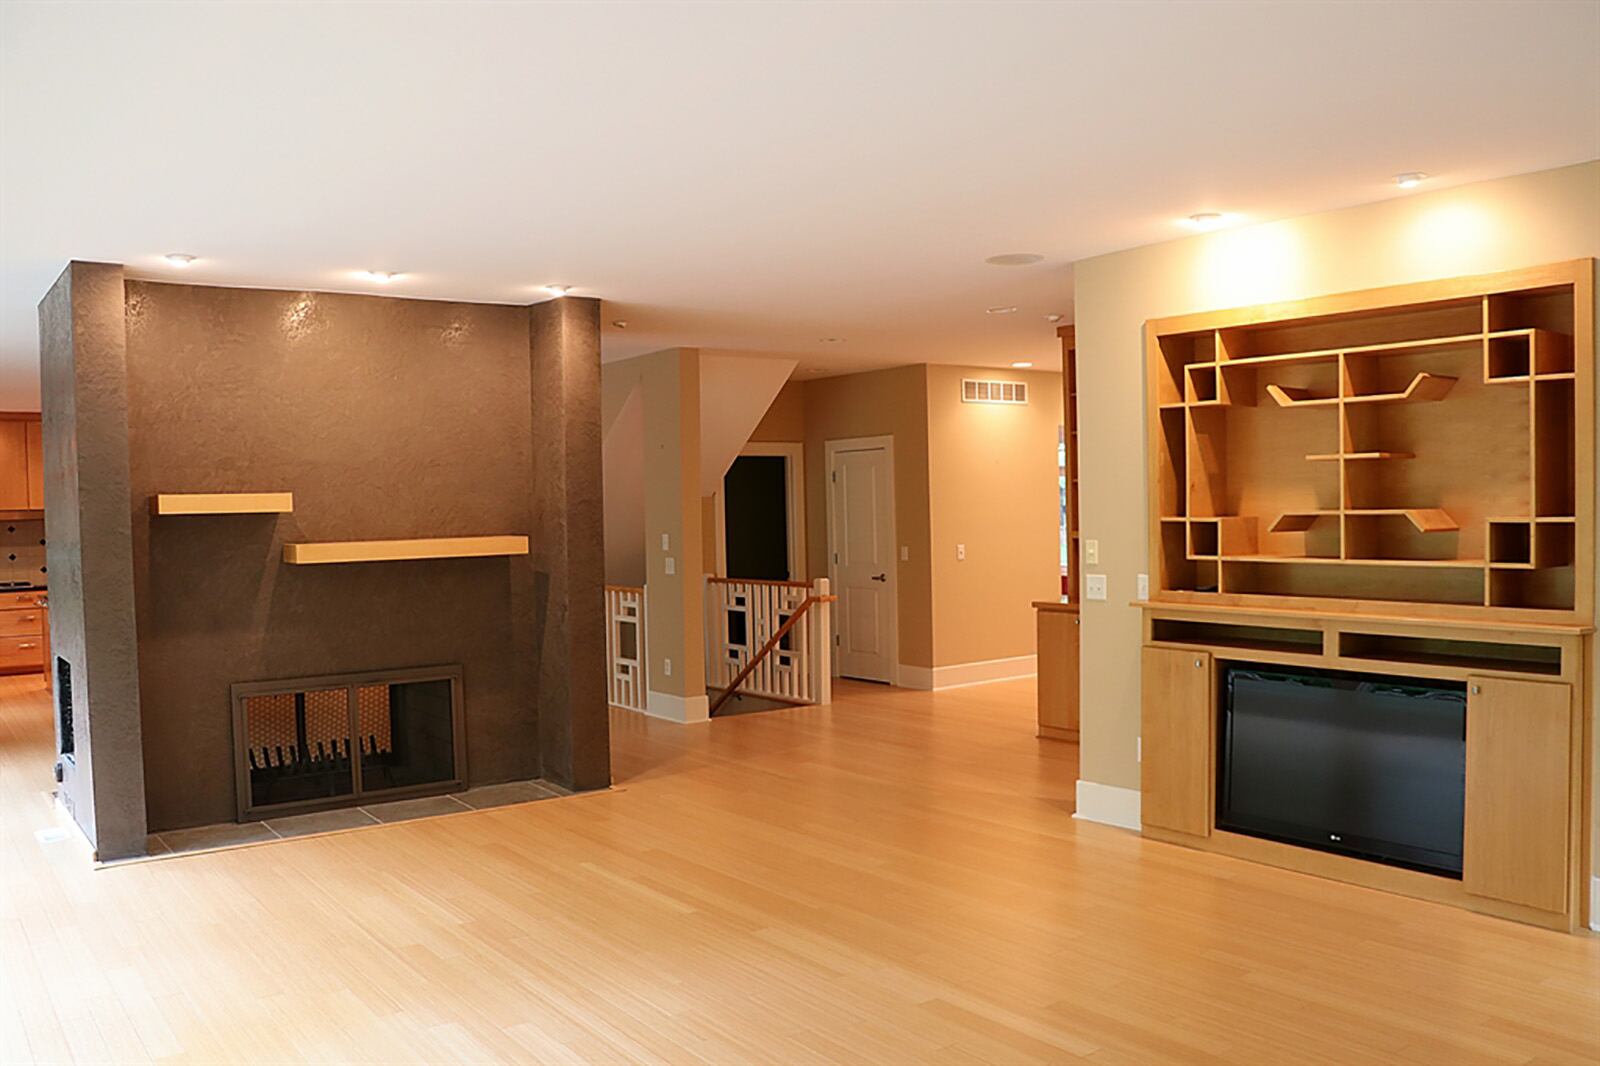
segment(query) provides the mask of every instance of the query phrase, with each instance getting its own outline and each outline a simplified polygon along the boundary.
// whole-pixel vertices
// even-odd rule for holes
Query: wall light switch
[[[675,565],[675,558],[668,556],[665,561],[665,573],[668,575],[675,575],[676,568]]]
[[[1098,565],[1100,561],[1099,544],[1098,539],[1086,539],[1083,544],[1084,554],[1084,560],[1086,565]]]
[[[670,541],[669,534],[665,532],[661,534],[661,550],[666,551],[670,550]]]
[[[1142,736],[1136,737],[1136,762],[1142,763]]]
[[[900,561],[909,561],[909,547],[903,545],[900,549]]]
[[[1107,576],[1102,574],[1094,574],[1086,575],[1085,588],[1085,597],[1089,600],[1107,601]]]
[[[958,544],[956,547],[956,555],[958,560],[965,560],[966,555],[965,552],[965,544]]]
[[[664,676],[672,677],[672,672],[673,664],[670,658],[664,659],[663,670]]]
[[[1148,574],[1141,573],[1137,575],[1136,583],[1137,597],[1140,601],[1148,601],[1150,592],[1149,578]]]

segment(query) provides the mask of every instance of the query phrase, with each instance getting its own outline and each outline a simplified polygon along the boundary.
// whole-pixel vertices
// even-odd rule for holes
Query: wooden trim
[[[708,583],[727,584],[739,584],[760,586],[794,588],[811,588],[810,583],[801,581],[780,581],[709,576],[705,579]]]
[[[504,556],[520,556],[529,554],[529,537],[520,535],[503,536],[449,537],[402,540],[290,543],[283,545],[283,562],[293,565],[375,562]]]
[[[157,494],[150,497],[149,508],[152,516],[189,516],[293,513],[293,494],[289,492],[240,493],[171,493]]]

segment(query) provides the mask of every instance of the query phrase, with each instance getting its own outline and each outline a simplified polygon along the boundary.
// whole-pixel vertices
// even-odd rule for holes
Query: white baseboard
[[[651,716],[679,723],[691,723],[709,721],[709,698],[705,695],[686,697],[648,689],[645,713]]]
[[[1589,927],[1596,932],[1600,932],[1600,875],[1591,877],[1589,914]]]
[[[899,683],[901,687],[927,691],[934,691],[1033,676],[1037,673],[1037,655],[1030,654],[1008,658],[953,664],[931,668],[904,664],[898,666]]]
[[[1141,829],[1141,791],[1134,789],[1107,785],[1080,779],[1076,785],[1076,807],[1075,818],[1137,831]]]

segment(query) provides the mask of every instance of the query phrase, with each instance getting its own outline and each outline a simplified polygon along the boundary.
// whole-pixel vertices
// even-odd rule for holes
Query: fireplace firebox
[[[466,784],[461,667],[449,666],[244,683],[232,685],[233,718],[238,818],[245,821],[288,812],[325,809],[461,790]]]

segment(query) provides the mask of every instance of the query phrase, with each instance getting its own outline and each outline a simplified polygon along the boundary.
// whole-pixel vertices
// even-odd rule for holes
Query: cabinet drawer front
[[[0,610],[0,636],[34,636],[42,634],[44,625],[45,612],[37,607],[9,610]]]
[[[40,600],[48,594],[43,590],[32,590],[34,591],[0,593],[0,611],[24,608],[38,608]]]
[[[42,669],[44,658],[44,642],[40,636],[0,636],[0,669],[15,669],[21,667],[33,667]]]

